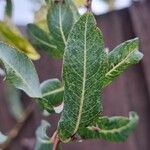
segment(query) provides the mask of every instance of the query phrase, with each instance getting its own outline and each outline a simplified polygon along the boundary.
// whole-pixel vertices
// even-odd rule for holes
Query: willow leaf
[[[65,0],[66,4],[71,8],[73,16],[75,22],[78,20],[80,16],[77,6],[76,6],[74,1],[72,0]]]
[[[96,23],[94,17],[91,13],[86,13],[80,18],[74,26],[70,33],[65,51],[64,58],[63,74],[64,86],[65,91],[64,92],[64,108],[58,128],[59,134],[60,139],[65,142],[69,141],[70,137],[75,134],[80,127],[86,126],[98,117],[101,110],[100,92],[103,83],[96,81],[101,81],[106,71],[105,65],[106,55],[104,51],[104,46],[101,32],[99,30],[96,26]]]
[[[48,24],[49,30],[51,34],[54,39],[59,51],[61,52],[59,53],[63,55],[65,46],[67,41],[68,35],[71,29],[74,22],[72,11],[70,7],[64,3],[62,4],[63,3],[58,3],[54,5],[53,8],[49,9],[48,15],[47,19],[48,17]]]
[[[34,97],[41,97],[41,93],[40,89],[39,80],[35,69],[34,66],[31,61],[25,54],[18,50],[3,43],[0,43],[0,61],[5,69],[6,75],[6,80],[17,88],[20,89],[21,89],[26,92],[29,96]]]
[[[54,111],[53,107],[59,106],[62,103],[63,99],[63,94],[64,88],[62,87],[62,83],[57,79],[50,79],[48,80],[47,80],[42,83],[41,83],[40,87],[42,92],[42,98],[40,98],[38,102],[40,103],[44,110],[46,110],[50,113]]]
[[[37,128],[36,133],[36,139],[35,150],[52,150],[53,145],[51,140],[48,136],[46,132],[48,128],[52,127],[51,126],[47,121],[43,120],[41,121],[41,125]]]
[[[139,47],[139,40],[138,38],[134,38],[136,39],[129,40],[123,43],[118,46],[112,51],[108,54],[108,59],[109,67],[108,71],[105,76],[103,85],[104,87],[111,83],[112,81],[130,66],[137,63],[142,59],[143,55],[142,53],[138,51]]]
[[[34,60],[36,60],[40,58],[40,56],[32,46],[26,38],[24,38],[17,27],[9,22],[7,23],[0,21],[0,39],[5,42],[6,42],[11,45],[15,47],[19,50],[23,52],[29,57]]]
[[[51,55],[49,56],[55,57],[53,58],[57,58],[62,57],[62,53],[61,55],[60,51],[58,51],[57,47],[54,43],[54,41],[50,34],[38,27],[37,25],[33,24],[28,24],[28,27],[27,25],[29,35],[31,36],[33,45],[38,48],[45,51]]]
[[[98,119],[95,124],[82,129],[78,132],[81,137],[85,139],[100,139],[98,138],[104,139],[110,141],[115,141],[117,142],[126,140],[131,132],[134,130],[138,122],[138,117],[136,113],[134,112],[130,112],[129,117],[130,118],[124,117],[113,117],[107,118],[109,117],[103,117]]]

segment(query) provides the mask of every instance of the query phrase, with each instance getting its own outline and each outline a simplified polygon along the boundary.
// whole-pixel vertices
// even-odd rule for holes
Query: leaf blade
[[[63,101],[63,93],[64,89],[61,82],[57,79],[51,79],[47,80],[42,83],[41,83],[40,87],[42,92],[42,99],[41,97],[38,101],[43,108],[43,109],[48,111],[50,113],[54,111],[54,107],[56,107],[60,105]]]
[[[82,138],[87,139],[101,139],[99,138],[106,140],[115,142],[124,141],[128,138],[129,134],[134,130],[138,122],[138,117],[136,113],[134,112],[130,112],[129,114],[129,118],[125,117],[109,117],[111,118],[105,117],[99,118],[96,123],[92,126],[92,125],[79,131],[79,134]]]
[[[71,136],[76,133],[79,127],[86,125],[96,118],[99,114],[102,108],[99,96],[100,91],[101,87],[100,81],[97,85],[97,80],[101,81],[101,80],[106,69],[104,66],[106,58],[106,54],[104,51],[104,46],[101,32],[96,28],[95,20],[93,14],[87,13],[81,17],[74,26],[70,33],[65,51],[64,58],[64,68],[63,72],[64,86],[65,91],[64,92],[64,108],[58,130],[59,132],[59,136],[63,142],[68,141]],[[91,111],[87,111],[90,106],[92,106]],[[92,65],[91,62],[95,62]],[[92,93],[91,95],[88,93]]]
[[[4,68],[5,68],[6,75],[6,79],[9,83],[13,84],[16,88],[20,89],[27,93],[29,96],[34,97],[41,97],[41,92],[39,86],[39,80],[36,71],[32,62],[31,61],[25,54],[18,50],[3,43],[0,43],[0,59]]]
[[[130,66],[137,63],[143,58],[143,54],[142,53],[138,51],[139,47],[139,40],[140,39],[136,38],[124,42],[118,46],[112,51],[108,54],[108,71],[105,76],[103,86],[104,87],[111,83],[112,81]]]

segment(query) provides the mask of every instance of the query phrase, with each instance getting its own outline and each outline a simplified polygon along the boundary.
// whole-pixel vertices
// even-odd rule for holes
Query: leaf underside
[[[100,90],[102,86],[102,83],[96,81],[101,81],[106,71],[105,65],[106,63],[106,55],[104,51],[104,47],[103,43],[102,34],[96,26],[95,20],[93,14],[87,13],[81,17],[74,26],[70,33],[65,51],[64,58],[63,76],[64,84],[64,108],[59,125],[58,130],[60,139],[65,142],[68,141],[71,136],[75,134],[80,127],[86,126],[92,121],[98,117],[102,109],[100,98]]]
[[[128,138],[129,134],[134,130],[138,122],[138,117],[136,113],[134,112],[130,112],[129,117],[130,118],[124,117],[118,117],[120,116],[114,117],[109,117],[111,118],[106,117],[102,117],[97,120],[94,124],[85,128],[80,129],[78,132],[79,135],[84,139],[102,139],[115,142],[124,141]]]
[[[29,58],[23,53],[18,50],[3,43],[0,43],[0,62],[3,66],[5,70],[6,74],[6,80],[17,88],[22,90],[26,92],[30,97],[41,97],[41,93],[40,89],[39,80],[35,69],[33,64]]]
[[[41,125],[37,128],[36,133],[36,140],[35,149],[33,150],[52,150],[53,145],[51,141],[46,132],[48,128],[52,127],[51,126],[47,121],[43,120],[41,121]]]

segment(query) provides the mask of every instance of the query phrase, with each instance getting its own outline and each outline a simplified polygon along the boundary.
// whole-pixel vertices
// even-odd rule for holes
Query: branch
[[[87,10],[91,11],[92,0],[87,0],[86,5]]]
[[[11,129],[7,136],[8,136],[7,140],[2,144],[0,144],[0,148],[4,150],[4,149],[8,149],[8,148],[13,140],[17,137],[24,125],[31,115],[33,111],[33,110],[32,106],[31,106],[27,107],[27,108],[20,119],[19,119],[14,127],[14,128]]]
[[[60,140],[57,133],[59,132],[56,131],[53,135],[51,139],[52,139],[53,143],[53,149],[51,150],[58,150],[59,145],[61,141]]]

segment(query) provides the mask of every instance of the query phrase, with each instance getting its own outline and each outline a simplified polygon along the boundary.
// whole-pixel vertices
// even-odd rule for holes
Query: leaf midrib
[[[86,44],[87,35],[87,27],[88,15],[85,23],[84,39],[84,44],[85,42],[84,47],[84,63],[83,70],[84,68],[83,74],[83,78],[82,91],[81,95],[79,111],[77,120],[76,125],[74,132],[75,133],[76,133],[80,124],[80,122],[82,114],[83,107],[85,94],[85,90],[86,78],[86,72],[87,58],[87,50],[86,52],[87,48],[87,42]]]
[[[23,82],[24,80],[23,84],[24,82],[26,86],[27,84],[28,89],[30,89],[33,93],[33,94],[36,98],[36,93],[33,92],[31,87],[29,86],[27,81],[23,78],[22,77],[20,73],[18,72],[17,71],[12,65],[8,63],[4,60],[1,58],[3,62],[4,61],[14,72],[15,70],[16,75],[18,75],[21,79]]]
[[[124,59],[115,66],[108,72],[106,73],[105,77],[109,76],[110,74],[111,76],[111,73],[123,64],[131,55],[132,54],[137,50],[135,49],[124,58],[126,59]]]
[[[39,41],[45,45],[47,45],[47,46],[52,48],[57,49],[57,46],[50,44],[42,40],[36,36],[31,32],[30,32],[35,39]]]
[[[56,89],[52,91],[45,93],[42,95],[44,97],[49,96],[56,93],[64,91],[64,87],[63,87]]]
[[[63,31],[62,25],[62,21],[61,12],[62,14],[61,8],[61,4],[59,7],[59,20],[60,32],[64,43],[66,46],[67,40],[66,42],[66,38]]]

